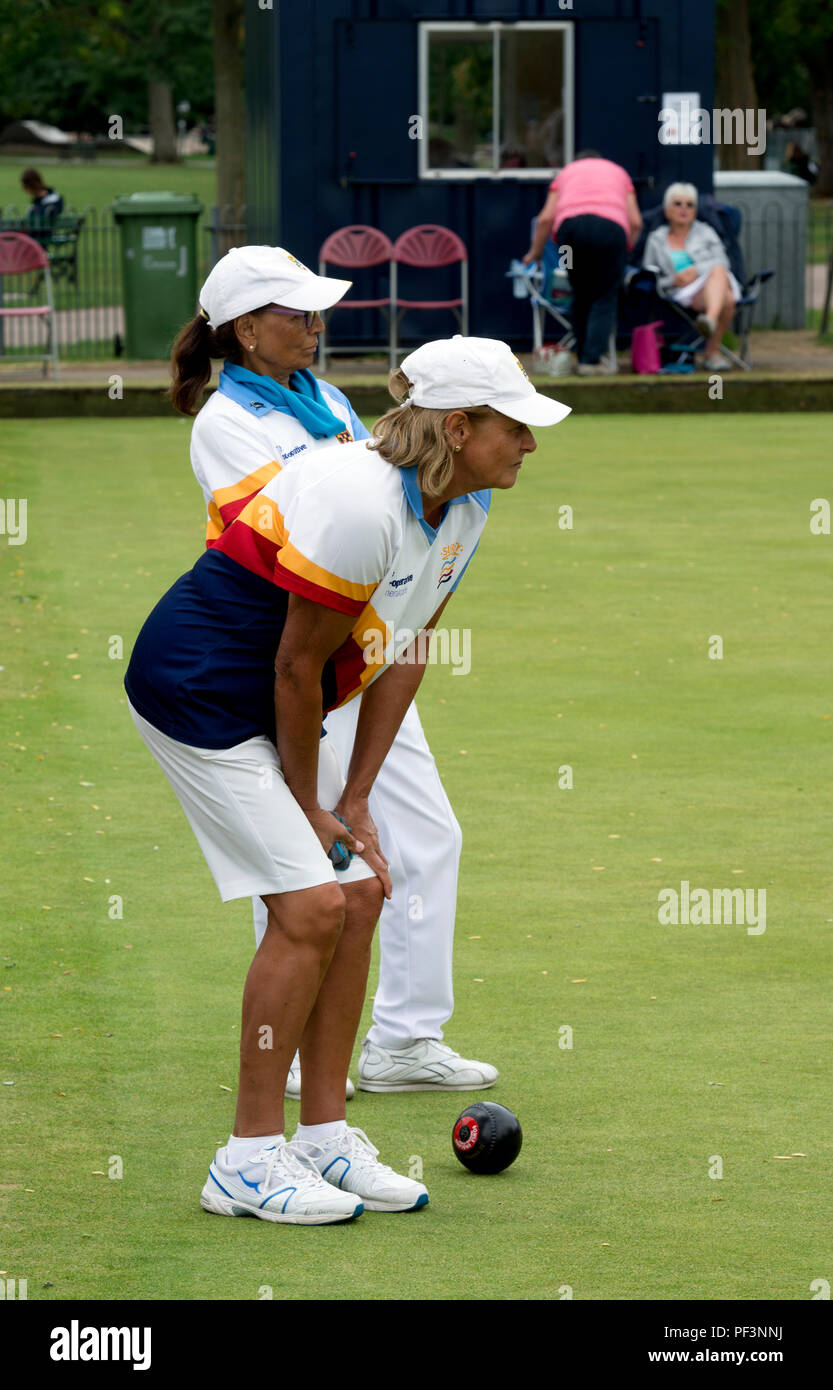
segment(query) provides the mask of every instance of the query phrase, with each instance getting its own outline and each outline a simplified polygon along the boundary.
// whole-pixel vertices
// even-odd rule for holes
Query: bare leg
[[[346,903],[344,926],[329,967],[306,1025],[300,1047],[301,1073],[303,1077],[300,1118],[304,1125],[323,1123],[345,1118],[345,1087],[352,1051],[364,1001],[374,927],[381,910],[383,895],[380,880],[373,878],[346,885],[343,890]]]
[[[723,306],[718,316],[715,333],[706,345],[707,356],[719,350],[723,336],[727,331],[734,317],[736,305],[730,290],[727,286],[726,296]]]
[[[267,930],[249,970],[244,990],[240,1047],[240,1076],[234,1134],[240,1137],[281,1133],[284,1127],[283,1097],[288,1070],[338,943],[345,915],[345,897],[338,885],[329,883],[296,892],[263,896],[269,912]]]
[[[729,285],[728,274],[725,268],[717,265],[710,273],[702,291],[705,301],[705,312],[712,318],[716,320],[721,312]]]
[[[715,332],[706,340],[705,351],[707,357],[719,352],[722,339],[734,315],[735,303],[731,290],[727,271],[724,267],[718,266],[713,269],[701,291],[691,301],[691,307],[706,314],[715,324]]]

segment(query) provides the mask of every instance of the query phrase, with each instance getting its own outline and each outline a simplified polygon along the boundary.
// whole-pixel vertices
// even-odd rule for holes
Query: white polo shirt
[[[403,652],[457,585],[476,547],[488,514],[489,492],[466,494],[447,504],[436,530],[424,520],[416,468],[398,469],[389,464],[364,440],[315,452],[301,462],[291,461],[249,501],[213,547],[285,589],[357,618],[349,638],[333,657],[338,695],[329,708],[342,704],[363,689]]]
[[[222,373],[219,386],[196,416],[191,435],[191,464],[203,492],[207,509],[207,545],[211,545],[254,493],[258,492],[287,461],[304,458],[320,449],[368,437],[368,432],[341,391],[324,380],[316,379],[324,400],[333,414],[344,421],[344,431],[333,437],[316,438],[294,417],[275,408],[250,387],[233,381]]]
[[[132,704],[147,721],[175,740],[205,748],[229,747],[262,733],[275,739],[274,665],[291,592],[351,617],[351,633],[326,662],[322,676],[322,712],[327,712],[354,698],[402,654],[458,584],[476,548],[488,514],[489,492],[465,494],[446,504],[436,530],[424,520],[415,469],[398,470],[362,441],[318,450],[287,462],[243,507],[196,563],[166,594],[146,622],[134,648],[125,683]]]

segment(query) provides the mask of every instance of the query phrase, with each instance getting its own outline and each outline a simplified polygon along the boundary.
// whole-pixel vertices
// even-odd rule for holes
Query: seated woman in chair
[[[717,233],[708,225],[696,219],[697,191],[692,184],[676,183],[668,187],[662,204],[669,226],[658,228],[648,236],[643,257],[643,266],[658,270],[657,286],[660,294],[673,299],[681,305],[699,310],[695,324],[706,340],[703,366],[709,369],[727,370],[732,364],[719,352],[722,338],[732,320],[742,290],[730,269],[726,251]]]

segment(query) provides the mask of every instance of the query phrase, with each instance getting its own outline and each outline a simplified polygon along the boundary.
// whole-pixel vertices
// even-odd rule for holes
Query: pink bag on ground
[[[661,321],[656,321],[649,324],[639,326],[633,329],[631,349],[631,365],[634,372],[640,374],[656,374],[661,368],[660,349],[663,343],[663,337],[655,331],[661,327]]]

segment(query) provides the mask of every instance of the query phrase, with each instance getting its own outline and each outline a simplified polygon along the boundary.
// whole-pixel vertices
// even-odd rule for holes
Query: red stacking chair
[[[323,244],[319,253],[319,274],[328,275],[327,264],[349,271],[355,271],[387,263],[391,267],[393,256],[393,245],[384,233],[370,226],[358,224],[344,227],[330,235]],[[364,299],[346,298],[338,302],[329,312],[346,309],[379,309],[391,321],[391,297]],[[326,367],[326,332],[319,336],[319,370],[323,374]],[[329,348],[329,352],[355,352],[357,348],[340,346],[336,348]]]
[[[455,314],[462,334],[468,336],[468,274],[466,245],[451,229],[433,224],[423,224],[409,229],[401,234],[394,243],[391,289],[392,304],[391,325],[391,362],[395,365],[398,352],[397,341],[399,323],[405,312],[412,309],[423,310],[449,309]],[[446,300],[414,300],[400,298],[398,294],[397,273],[398,264],[425,269],[432,269],[457,264],[461,266],[460,298]]]
[[[49,260],[43,248],[32,237],[20,232],[0,232],[0,284],[7,277],[38,271],[43,275],[46,303],[37,305],[6,306],[7,292],[4,284],[0,298],[0,319],[13,321],[25,318],[35,318],[46,322],[48,335],[45,352],[18,355],[14,354],[13,360],[43,359],[43,374],[46,375],[48,361],[52,361],[54,378],[58,380],[59,372],[51,278]]]

